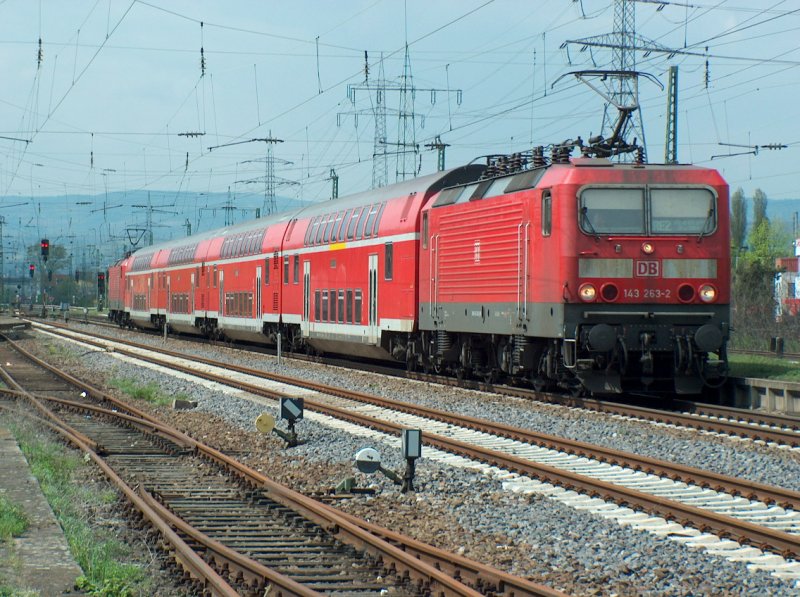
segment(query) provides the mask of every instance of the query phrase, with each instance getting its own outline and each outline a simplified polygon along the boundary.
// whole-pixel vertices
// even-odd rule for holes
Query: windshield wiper
[[[709,210],[707,216],[700,234],[698,238],[698,243],[701,242],[702,238],[708,234],[710,234],[710,225],[713,224],[713,219],[715,215],[715,209],[712,205]]]
[[[589,231],[594,237],[598,242],[600,238],[599,235],[594,228],[588,216],[588,207],[584,205],[581,209],[581,216],[584,222],[588,227]]]

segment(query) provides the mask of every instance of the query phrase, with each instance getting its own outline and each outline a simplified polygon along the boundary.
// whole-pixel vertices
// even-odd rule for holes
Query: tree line
[[[776,258],[794,256],[792,243],[793,239],[786,223],[780,220],[771,221],[767,214],[768,197],[762,189],[756,189],[749,200],[741,187],[732,192],[730,203],[731,221],[732,294],[731,299],[733,332],[731,336],[731,348],[765,350],[769,348],[771,338],[781,336],[787,343],[787,350],[797,351],[800,347],[795,344],[800,336],[800,317],[782,316],[775,292],[776,279],[780,271],[776,265]],[[748,227],[748,213],[752,213],[752,221]]]

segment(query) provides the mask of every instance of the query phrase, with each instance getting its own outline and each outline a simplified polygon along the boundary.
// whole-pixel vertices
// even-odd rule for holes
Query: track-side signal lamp
[[[48,258],[49,254],[49,249],[50,247],[49,240],[45,238],[41,240],[41,255],[44,262],[46,262]]]
[[[104,294],[105,290],[105,274],[103,273],[98,273],[97,276],[97,283],[98,291],[100,294]]]
[[[34,264],[30,264],[29,269],[29,277],[32,278],[34,277],[35,271],[35,266]]]

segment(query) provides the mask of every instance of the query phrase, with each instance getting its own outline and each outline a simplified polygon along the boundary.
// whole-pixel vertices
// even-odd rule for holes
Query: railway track
[[[461,380],[451,377],[379,367],[364,367],[362,369],[392,375],[403,375],[413,380],[491,392],[499,394],[594,411],[627,418],[709,432],[794,448],[800,448],[800,418],[791,416],[677,399],[664,402],[663,408],[654,408],[587,397],[575,397],[498,384],[489,384],[474,380]],[[146,347],[142,344],[105,337],[106,340],[122,342],[133,346]],[[100,321],[92,321],[105,327],[120,329],[118,325]],[[334,359],[330,364],[343,364],[338,360]],[[305,355],[293,355],[293,358],[303,358]]]
[[[273,482],[222,453],[156,421],[152,417],[46,364],[9,341],[0,344],[0,357],[7,366],[0,372],[7,387],[2,394],[29,401],[50,426],[91,456],[130,501],[133,508],[161,533],[162,539],[185,576],[195,583],[199,595],[263,595],[267,589],[282,595],[378,595],[390,591],[400,597],[436,594],[452,596],[504,595],[557,595],[561,593],[417,542],[342,513],[329,506]],[[75,399],[79,388],[86,395]]]
[[[189,360],[178,353],[165,351],[158,357],[156,349],[115,343],[114,351],[273,399],[292,394],[287,390],[265,389],[263,380],[295,385],[316,393],[312,398],[305,394],[306,408],[336,418],[396,435],[405,427],[422,427],[426,444],[441,451],[462,456],[524,475],[529,481],[520,480],[521,491],[531,479],[553,484],[618,503],[702,530],[712,530],[721,536],[795,558],[800,554],[800,494],[789,490],[761,485],[692,468],[481,420],[300,380],[296,380],[192,356]],[[665,521],[663,532],[683,533],[677,525]],[[109,340],[91,340],[102,350],[109,345]],[[790,568],[800,573],[800,564],[787,563]]]

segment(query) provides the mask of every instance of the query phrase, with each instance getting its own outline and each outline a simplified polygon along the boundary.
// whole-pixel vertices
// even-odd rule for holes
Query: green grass
[[[173,397],[168,396],[162,393],[160,388],[157,383],[153,382],[142,384],[133,379],[125,378],[116,378],[111,380],[108,384],[134,399],[141,400],[157,405],[166,406],[172,403]],[[180,396],[175,396],[174,398],[180,398]]]
[[[729,354],[729,361],[731,370],[730,375],[736,377],[745,377],[769,379],[787,381],[800,382],[800,363],[794,360],[773,357],[733,354]]]
[[[73,480],[78,468],[88,466],[81,457],[66,450],[62,445],[42,439],[32,428],[22,423],[16,423],[12,428],[31,467],[66,536],[73,556],[85,574],[77,580],[79,586],[90,595],[126,597],[138,594],[148,594],[148,578],[139,566],[124,562],[131,555],[131,548],[114,537],[111,530],[94,530],[88,523],[90,512],[95,508],[108,503],[109,495],[107,491],[95,493],[93,489]]]
[[[10,538],[22,535],[29,526],[29,522],[22,508],[1,495],[0,496],[0,542],[8,541]]]

